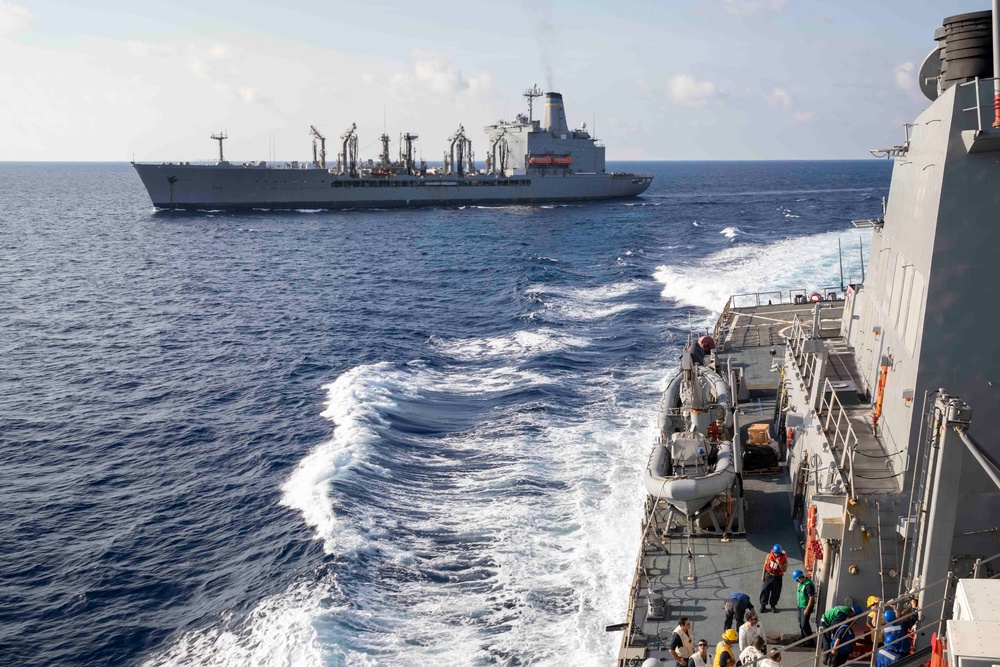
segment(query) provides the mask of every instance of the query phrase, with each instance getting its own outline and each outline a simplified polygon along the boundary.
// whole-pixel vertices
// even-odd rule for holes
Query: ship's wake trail
[[[756,292],[783,291],[787,300],[788,289],[804,289],[808,292],[839,285],[840,278],[838,238],[843,249],[843,266],[845,282],[860,281],[862,268],[858,244],[859,236],[864,246],[864,255],[867,262],[871,233],[834,231],[811,236],[789,238],[767,244],[750,243],[733,245],[711,255],[690,262],[659,266],[653,276],[662,286],[662,298],[683,306],[694,306],[704,310],[704,314],[697,324],[702,328],[711,327],[730,296],[745,293],[752,289]]]
[[[634,374],[592,366],[602,344],[595,309],[605,313],[604,325],[638,292],[633,283],[590,289],[529,287],[546,322],[537,328],[484,338],[428,340],[428,358],[400,365],[386,362],[352,367],[326,386],[325,416],[332,424],[332,436],[301,460],[282,487],[282,504],[299,512],[328,556],[323,570],[284,593],[261,601],[239,623],[224,617],[208,629],[187,633],[151,664],[366,664],[458,665],[520,662],[602,664],[613,654],[618,637],[602,631],[605,624],[619,620],[631,574],[635,536],[642,508],[638,471],[655,430],[649,406],[662,388],[659,373],[636,367]]]

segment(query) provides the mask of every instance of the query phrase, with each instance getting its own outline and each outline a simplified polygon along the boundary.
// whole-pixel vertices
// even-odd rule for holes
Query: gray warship
[[[505,205],[609,199],[639,196],[651,185],[652,174],[606,172],[605,146],[591,135],[584,124],[576,130],[568,127],[561,93],[545,92],[543,121],[533,119],[533,101],[543,93],[535,86],[523,93],[528,102],[528,115],[518,114],[513,121],[500,121],[485,128],[490,144],[483,171],[477,168],[471,142],[462,126],[450,138],[442,167],[428,168],[426,161],[414,159],[414,143],[419,136],[408,133],[401,135],[398,160],[391,160],[388,134],[380,136],[382,150],[378,160],[359,161],[357,126],[353,126],[340,137],[340,149],[335,165],[326,165],[326,138],[314,127],[310,127],[313,140],[313,162],[273,165],[266,162],[232,163],[224,159],[225,132],[211,135],[219,144],[219,161],[215,164],[168,163],[156,164],[132,163],[157,210],[234,210],[384,208],[427,206]]]
[[[692,620],[694,637],[707,639],[714,655],[723,630],[723,607],[732,592],[744,592],[759,609],[765,557],[774,544],[784,545],[790,571],[801,570],[814,581],[816,593],[810,631],[818,628],[819,614],[836,606],[859,606],[861,612],[841,621],[858,632],[849,659],[856,664],[994,665],[1000,662],[1000,365],[993,334],[1000,267],[1000,44],[995,10],[945,18],[919,74],[920,88],[932,103],[906,128],[905,142],[872,152],[895,161],[889,193],[880,215],[853,224],[874,230],[867,267],[861,281],[822,289],[733,295],[726,303],[711,336],[689,346],[728,384],[732,418],[682,426],[702,457],[720,445],[732,451],[735,474],[724,490],[693,506],[649,490],[625,621],[606,628],[623,633],[616,665],[677,664],[668,647],[680,616]],[[786,572],[778,606],[759,615],[770,646],[781,648],[783,667],[821,664],[825,658],[819,634],[806,634],[800,626],[795,584]],[[693,483],[707,479],[707,466],[662,467],[663,449],[678,438],[676,420],[660,416],[660,432],[650,464]],[[904,644],[878,647],[888,609],[916,620]],[[762,446],[774,451],[773,465],[750,464]]]

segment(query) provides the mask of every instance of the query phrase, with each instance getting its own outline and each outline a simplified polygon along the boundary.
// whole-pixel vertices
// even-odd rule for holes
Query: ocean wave
[[[334,423],[335,429],[332,438],[316,447],[297,467],[282,487],[282,504],[301,512],[306,523],[314,528],[327,553],[357,548],[362,540],[352,527],[341,524],[333,510],[330,495],[330,481],[342,475],[364,457],[366,452],[379,440],[378,428],[387,426],[384,413],[395,405],[395,397],[407,391],[407,385],[389,363],[383,363],[354,367],[323,388],[327,391],[327,404],[322,416]]]
[[[544,328],[543,329],[517,331],[507,335],[485,338],[443,340],[435,337],[430,340],[431,344],[457,360],[470,361],[494,358],[504,358],[516,360],[522,360],[542,354],[560,351],[572,348],[581,348],[589,345],[589,341],[583,337]]]
[[[321,646],[330,648],[329,656],[347,664],[404,660],[412,665],[465,664],[499,654],[526,655],[543,662],[584,661],[612,653],[615,639],[601,629],[624,609],[634,553],[634,532],[642,511],[642,488],[634,482],[656,429],[648,405],[661,388],[658,373],[645,380],[644,399],[631,408],[621,405],[622,380],[586,383],[590,393],[586,420],[566,423],[535,407],[535,399],[518,401],[495,419],[495,411],[484,404],[480,423],[463,433],[435,439],[423,446],[394,454],[396,468],[389,478],[369,477],[360,482],[376,502],[354,502],[350,521],[373,547],[343,559],[335,577],[353,604],[322,609],[306,599],[300,613],[312,617]],[[462,369],[447,384],[475,395],[479,378]],[[426,368],[414,382],[438,386],[443,377]],[[595,621],[580,623],[581,614]],[[373,457],[388,456],[376,448]],[[330,498],[343,505],[348,499]]]
[[[663,285],[661,296],[682,305],[701,307],[708,313],[700,325],[711,325],[730,296],[748,292],[773,293],[776,300],[783,289],[786,301],[788,289],[804,289],[808,292],[839,284],[839,260],[837,240],[846,237],[845,246],[856,245],[859,236],[865,244],[870,242],[870,232],[857,234],[835,231],[816,235],[790,238],[764,245],[735,245],[690,264],[662,265],[654,273],[655,280]],[[861,277],[860,258],[856,252],[845,252],[843,256],[845,279]],[[802,262],[803,257],[811,258],[808,262]]]
[[[300,580],[285,592],[262,599],[243,617],[236,618],[230,613],[225,614],[212,626],[183,633],[165,650],[150,657],[142,663],[142,667],[269,667],[273,665],[295,665],[299,667],[322,667],[326,664],[324,648],[319,639],[314,623],[323,613],[329,613],[330,588],[312,580]]]
[[[525,293],[533,301],[545,306],[545,319],[572,321],[594,321],[608,318],[618,314],[636,309],[638,305],[621,299],[641,288],[641,282],[628,281],[594,287],[576,288],[536,285],[529,287]]]

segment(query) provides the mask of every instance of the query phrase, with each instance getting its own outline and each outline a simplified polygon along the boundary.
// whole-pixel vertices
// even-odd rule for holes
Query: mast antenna
[[[224,162],[223,147],[223,141],[228,138],[226,130],[218,133],[212,134],[210,138],[219,142],[219,161],[220,163]]]
[[[529,122],[533,122],[533,99],[543,96],[543,92],[538,87],[536,83],[533,86],[522,93],[524,97],[528,99],[529,113]]]

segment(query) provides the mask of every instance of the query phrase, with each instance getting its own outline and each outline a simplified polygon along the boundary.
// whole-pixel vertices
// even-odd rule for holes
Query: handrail
[[[735,297],[731,295],[728,299],[719,318],[717,320],[713,332],[713,338],[716,340],[717,344],[721,344],[720,327],[721,329],[722,324],[727,318],[731,310],[732,304]]]
[[[731,295],[727,304],[730,308],[749,307],[737,305],[737,300],[744,299],[753,299],[753,307],[760,307],[765,300],[770,301],[775,305],[794,304],[796,296],[806,297],[811,291],[825,296],[831,294],[839,294],[844,291],[840,285],[834,285],[812,288],[795,288],[787,290],[787,295],[785,290],[776,290],[757,292],[750,292]]]
[[[980,84],[983,83],[996,81],[999,79],[994,77],[988,78],[982,78],[976,77],[973,81],[957,84],[957,87],[961,87],[974,85],[975,97],[975,106],[961,109],[965,112],[972,111],[977,111],[977,130],[979,133],[983,132],[983,110],[986,109],[990,117],[994,114],[994,106],[993,97],[989,95],[989,100],[985,106],[985,108],[982,102],[980,92]]]

